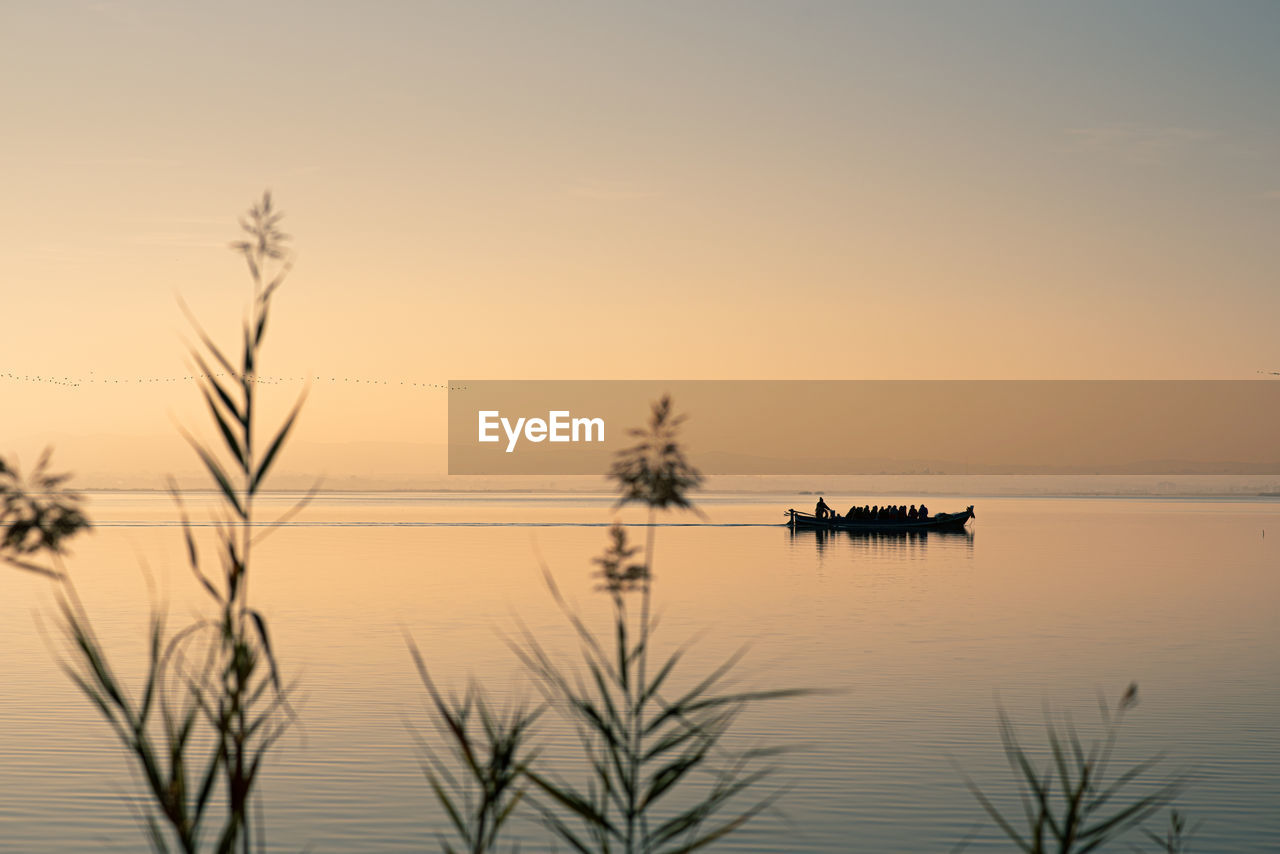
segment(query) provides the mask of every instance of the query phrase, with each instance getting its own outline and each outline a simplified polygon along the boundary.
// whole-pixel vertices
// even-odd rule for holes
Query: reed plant
[[[149,802],[140,812],[153,850],[248,852],[266,847],[260,826],[253,834],[251,807],[267,753],[290,724],[289,687],[283,684],[264,615],[250,604],[248,589],[254,546],[281,521],[260,527],[255,502],[299,414],[302,398],[264,443],[257,432],[257,374],[273,297],[292,266],[287,236],[279,230],[280,216],[268,192],[240,222],[246,236],[231,245],[246,261],[252,284],[251,302],[243,326],[238,358],[232,359],[190,318],[199,343],[191,349],[198,385],[221,443],[211,447],[183,431],[214,484],[221,506],[212,518],[216,572],[205,563],[176,485],[170,484],[179,509],[189,567],[214,604],[209,614],[171,633],[162,610],[153,606],[147,637],[147,668],[137,691],[119,677],[61,560],[65,540],[89,526],[75,494],[61,490],[64,477],[47,475],[43,458],[32,479],[36,489],[22,486],[7,465],[3,467],[4,559],[11,564],[56,580],[56,599],[67,644],[63,668],[104,717],[139,771]],[[211,839],[205,840],[209,823],[217,823]]]
[[[1162,834],[1154,832],[1148,829],[1144,829],[1145,836],[1153,845],[1154,850],[1163,854],[1191,854],[1190,840],[1200,826],[1200,821],[1190,822],[1184,813],[1176,809],[1170,809],[1169,820],[1165,830]]]
[[[705,674],[689,679],[677,674],[685,650],[676,650],[649,668],[656,623],[651,610],[657,515],[670,510],[698,511],[690,497],[703,478],[687,459],[678,436],[683,419],[664,396],[608,472],[620,492],[618,507],[637,502],[648,511],[644,546],[632,545],[625,527],[615,523],[593,576],[612,607],[610,627],[598,634],[570,604],[545,566],[545,581],[580,645],[580,665],[559,662],[528,629],[510,643],[548,702],[499,711],[476,682],[459,698],[440,692],[412,640],[409,649],[427,691],[443,751],[421,738],[426,777],[450,824],[439,840],[444,852],[497,852],[513,817],[528,804],[560,841],[581,854],[682,854],[708,847],[744,826],[774,801],[777,789],[765,789],[775,748],[735,749],[728,736],[735,721],[756,703],[809,693],[799,689],[730,690],[728,680],[742,652]],[[240,221],[246,237],[231,245],[245,260],[253,287],[234,359],[190,317],[198,343],[190,350],[197,382],[219,442],[214,446],[185,434],[215,488],[220,505],[212,520],[214,560],[205,561],[176,484],[170,483],[180,515],[188,565],[212,603],[206,615],[171,632],[162,609],[153,608],[146,636],[147,665],[137,688],[119,676],[63,563],[68,541],[91,527],[80,495],[67,488],[67,475],[50,473],[47,451],[26,478],[0,458],[0,562],[51,579],[67,645],[63,669],[103,716],[138,772],[145,795],[140,815],[152,850],[233,854],[266,848],[261,822],[251,821],[264,761],[294,718],[265,617],[249,598],[252,558],[260,539],[300,509],[304,501],[270,524],[260,524],[256,501],[301,411],[302,397],[263,442],[258,429],[257,376],[273,298],[291,270],[291,252],[269,193]],[[1070,719],[1047,719],[1048,759],[1037,765],[1003,708],[997,713],[1003,750],[1020,788],[1021,818],[1007,816],[966,774],[966,786],[1015,848],[1028,854],[1082,854],[1101,849],[1138,827],[1161,852],[1185,852],[1195,828],[1175,809],[1163,835],[1142,828],[1143,823],[1170,804],[1187,782],[1186,774],[1157,775],[1160,756],[1111,772],[1121,721],[1138,700],[1135,684],[1113,708],[1100,701],[1104,736],[1086,747]],[[565,777],[566,756],[549,769],[532,745],[539,720],[548,706],[564,715],[578,736],[584,762],[576,774]]]
[[[675,414],[669,396],[654,404],[648,427],[631,431],[637,443],[620,453],[609,474],[621,491],[619,506],[635,501],[648,509],[649,521],[644,550],[632,546],[622,525],[612,526],[606,551],[597,559],[599,587],[612,601],[612,625],[608,635],[597,635],[564,598],[549,571],[544,570],[553,597],[570,622],[581,648],[582,667],[562,666],[527,629],[513,647],[552,706],[564,714],[577,732],[586,764],[578,778],[572,781],[536,763],[524,771],[540,796],[534,800],[548,828],[574,851],[631,854],[674,854],[702,849],[740,828],[774,801],[776,792],[759,793],[760,784],[775,770],[762,762],[777,752],[769,748],[740,750],[729,747],[725,738],[735,720],[753,703],[803,694],[797,690],[729,691],[724,686],[741,653],[679,691],[670,688],[684,651],[672,652],[650,671],[647,667],[655,626],[650,610],[656,513],[670,508],[694,510],[689,494],[702,481],[699,472],[687,461],[677,436],[683,418]],[[637,593],[641,599],[638,618],[628,603]]]
[[[426,738],[417,733],[424,773],[456,839],[439,834],[441,849],[448,854],[483,854],[499,850],[502,832],[527,794],[529,768],[537,753],[529,746],[534,726],[544,708],[515,707],[504,713],[497,711],[481,685],[472,681],[463,697],[445,697],[436,686],[416,645],[409,639],[409,649],[422,680],[429,693],[436,731],[448,748],[442,753],[432,748]]]
[[[998,710],[999,731],[1005,755],[1018,784],[1022,819],[1008,817],[966,774],[964,782],[986,812],[1017,850],[1030,854],[1087,854],[1117,841],[1171,803],[1188,782],[1184,772],[1151,776],[1163,759],[1159,755],[1132,765],[1113,775],[1111,765],[1124,714],[1138,703],[1137,684],[1131,684],[1112,709],[1101,696],[1099,702],[1104,734],[1086,748],[1069,716],[1057,721],[1046,711],[1048,758],[1038,766],[1019,740],[1012,720],[1003,708]],[[1184,827],[1178,822],[1168,844],[1182,844]]]
[[[81,532],[90,528],[90,523],[82,508],[83,496],[64,487],[70,475],[49,473],[51,450],[45,449],[29,477],[23,477],[16,466],[0,458],[0,560],[15,568],[57,580],[63,577],[61,562],[68,541]]]

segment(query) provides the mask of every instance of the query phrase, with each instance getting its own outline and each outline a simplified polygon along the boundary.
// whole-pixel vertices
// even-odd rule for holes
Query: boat
[[[789,509],[785,512],[789,519],[785,524],[793,530],[827,530],[875,532],[920,531],[963,531],[970,520],[975,518],[974,506],[970,505],[964,511],[955,513],[938,513],[921,520],[893,521],[889,520],[849,519],[839,516],[819,520],[814,514]]]

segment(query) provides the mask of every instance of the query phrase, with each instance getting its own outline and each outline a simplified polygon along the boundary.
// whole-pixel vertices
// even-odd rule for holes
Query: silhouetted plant
[[[461,845],[456,845],[440,834],[442,851],[481,854],[499,850],[500,833],[526,795],[526,771],[536,756],[527,746],[533,727],[543,709],[516,708],[502,715],[494,712],[481,687],[473,682],[462,699],[444,698],[435,685],[416,646],[410,641],[410,652],[432,700],[436,729],[448,745],[450,760],[440,755],[420,736],[419,742],[424,754],[424,772]]]
[[[30,476],[24,479],[15,468],[0,458],[0,559],[17,568],[54,578],[61,578],[61,570],[38,562],[42,554],[47,558],[57,559],[65,552],[64,542],[91,526],[81,508],[82,496],[63,487],[70,475],[48,473],[51,450],[44,450]]]
[[[602,579],[602,583],[598,586],[598,590],[609,593],[615,600],[615,605],[622,606],[621,596],[625,593],[634,592],[646,584],[648,579],[647,566],[643,563],[629,563],[630,559],[642,551],[637,547],[629,547],[625,528],[616,523],[609,528],[610,545],[601,556],[594,558],[592,562],[600,565],[601,570],[594,575]]]
[[[1185,815],[1176,809],[1171,809],[1169,817],[1169,823],[1165,833],[1161,835],[1148,830],[1144,830],[1145,835],[1154,845],[1155,850],[1167,854],[1190,854],[1190,838],[1199,827],[1200,822],[1188,823]]]
[[[220,489],[227,511],[217,537],[223,584],[215,586],[201,569],[192,531],[184,512],[183,524],[191,567],[219,608],[220,659],[197,693],[201,707],[218,734],[230,816],[222,839],[240,840],[244,852],[250,849],[249,799],[265,754],[288,723],[277,714],[286,699],[264,617],[249,606],[247,589],[252,546],[271,529],[255,533],[254,500],[301,410],[301,396],[262,452],[255,448],[255,407],[258,359],[269,315],[272,296],[288,275],[292,264],[286,236],[276,228],[283,214],[274,210],[268,192],[240,223],[249,238],[231,245],[244,256],[253,284],[250,318],[243,327],[242,355],[238,371],[195,323],[204,351],[234,376],[230,391],[221,384],[197,349],[192,354],[201,369],[202,393],[232,461],[238,486],[211,450],[187,436]],[[282,262],[268,279],[268,263]]]
[[[1046,725],[1051,760],[1039,771],[1018,740],[1013,723],[1002,707],[998,714],[1001,739],[1008,762],[1018,779],[1026,828],[1019,830],[966,774],[965,783],[995,823],[1018,849],[1029,854],[1085,854],[1119,838],[1162,809],[1183,789],[1187,779],[1181,774],[1149,782],[1137,795],[1132,792],[1143,784],[1144,778],[1162,759],[1158,756],[1136,764],[1108,779],[1109,766],[1125,713],[1137,703],[1137,685],[1132,683],[1112,711],[1102,699],[1098,701],[1106,735],[1085,749],[1071,720],[1057,725],[1050,717]]]
[[[298,415],[301,398],[265,446],[256,444],[256,377],[272,296],[290,271],[289,255],[269,193],[240,222],[249,238],[231,245],[245,257],[253,285],[251,307],[243,328],[241,355],[236,365],[191,318],[201,346],[192,348],[200,388],[223,445],[221,454],[184,433],[217,487],[223,509],[213,518],[219,571],[211,576],[202,566],[197,542],[176,488],[172,490],[180,512],[190,568],[216,605],[216,613],[168,636],[163,616],[153,610],[149,635],[149,664],[140,699],[134,699],[114,673],[69,579],[61,586],[58,600],[74,666],[64,665],[71,678],[97,706],[136,761],[155,807],[144,814],[150,842],[156,851],[170,851],[170,841],[185,853],[199,850],[209,808],[218,792],[226,810],[213,847],[220,852],[251,851],[250,806],[265,756],[289,724],[287,688],[282,684],[264,616],[249,605],[248,586],[253,545],[276,526],[257,527],[254,502]],[[259,829],[258,848],[265,847]]]
[[[703,479],[699,471],[689,463],[679,442],[679,430],[688,416],[675,414],[670,395],[665,393],[652,407],[648,427],[630,429],[628,434],[637,440],[635,444],[618,452],[609,473],[619,489],[618,509],[632,501],[648,507],[644,563],[628,569],[641,593],[637,671],[637,682],[645,684],[649,642],[652,571],[655,549],[656,511],[672,508],[700,513],[687,496],[700,486]],[[621,600],[615,596],[615,608],[621,608]]]
[[[724,692],[724,680],[740,658],[740,653],[671,700],[664,691],[681,658],[680,650],[668,657],[649,679],[644,666],[653,627],[647,608],[652,577],[652,547],[646,548],[646,562],[632,562],[638,550],[628,545],[625,528],[613,526],[607,551],[595,561],[613,605],[612,641],[596,636],[567,604],[548,571],[546,581],[580,641],[588,679],[577,678],[558,665],[527,629],[522,644],[512,644],[547,697],[574,723],[587,758],[586,784],[569,782],[536,768],[525,771],[543,796],[536,800],[546,823],[572,849],[581,852],[688,852],[710,845],[745,824],[772,801],[772,793],[742,801],[746,793],[773,771],[757,764],[774,750],[731,751],[721,743],[733,722],[752,702],[798,695],[794,690]],[[693,509],[687,494],[701,479],[684,458],[675,429],[683,419],[674,416],[668,397],[655,404],[649,430],[633,431],[642,441],[621,453],[611,473],[622,491],[622,503],[637,501],[650,507],[649,543],[652,539],[654,511],[671,507]],[[638,590],[644,596],[640,621],[633,628],[626,597]],[[700,774],[699,785],[688,785],[696,771]]]
[[[64,671],[94,703],[137,764],[155,811],[143,810],[148,838],[154,851],[169,852],[171,839],[181,852],[200,851],[200,837],[222,759],[218,746],[205,746],[199,759],[196,733],[200,710],[197,692],[190,688],[181,674],[171,680],[176,649],[192,633],[188,630],[167,638],[164,616],[154,608],[147,637],[148,667],[139,700],[116,675],[70,582],[60,592],[58,601],[75,666],[63,663]]]
[[[674,414],[670,395],[665,395],[652,406],[649,425],[645,428],[633,428],[627,434],[637,439],[636,444],[619,452],[609,472],[609,477],[617,482],[620,492],[619,507],[631,502],[645,504],[651,511],[668,508],[695,509],[687,495],[700,486],[703,477],[687,460],[678,441],[679,430],[688,416]]]

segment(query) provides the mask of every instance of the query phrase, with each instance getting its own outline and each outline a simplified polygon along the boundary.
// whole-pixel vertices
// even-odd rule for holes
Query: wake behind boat
[[[787,525],[794,530],[831,530],[876,532],[897,531],[963,531],[969,521],[975,517],[974,506],[970,505],[964,511],[955,513],[942,513],[915,519],[881,518],[853,518],[836,515],[820,518],[813,514],[790,509],[785,512],[788,517]]]

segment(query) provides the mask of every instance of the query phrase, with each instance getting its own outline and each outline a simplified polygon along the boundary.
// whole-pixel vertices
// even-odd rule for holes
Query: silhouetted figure
[[[821,495],[815,509],[815,515],[817,519],[827,519],[834,515],[832,510],[825,502],[824,498]]]
[[[855,505],[850,508],[846,516],[846,518],[851,520],[856,518],[859,511],[859,508]]]
[[[879,509],[880,509],[878,505],[873,505],[870,512],[870,517],[873,522],[879,519]]]
[[[917,509],[915,505],[911,505],[910,509],[908,511],[908,521],[918,521],[918,513]]]
[[[926,506],[922,503],[919,508],[918,514],[918,518],[922,521],[927,521],[928,517],[928,510]]]

